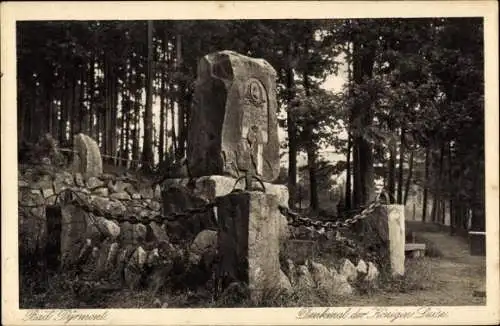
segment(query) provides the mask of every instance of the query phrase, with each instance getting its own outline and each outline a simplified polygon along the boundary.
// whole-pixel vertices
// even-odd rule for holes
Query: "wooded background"
[[[318,192],[331,186],[331,175],[346,171],[347,176],[341,209],[350,210],[365,206],[375,195],[374,180],[379,176],[396,203],[406,203],[410,185],[416,184],[423,188],[423,220],[442,222],[448,206],[452,227],[466,229],[467,214],[472,213],[472,229],[484,230],[484,92],[483,21],[479,18],[434,18],[428,19],[295,20],[167,21],[85,21],[17,22],[18,126],[19,149],[48,132],[63,146],[71,146],[73,135],[82,131],[97,140],[104,154],[134,161],[105,158],[105,163],[161,172],[185,157],[187,132],[198,59],[207,54],[221,50],[230,50],[267,60],[277,70],[279,108],[286,118],[279,121],[288,134],[282,148],[289,158],[279,181],[289,185],[291,205],[295,205],[299,188],[297,177],[297,154],[306,152],[307,194],[312,212],[319,209]],[[338,71],[339,65],[348,65],[348,75],[344,89],[333,93],[320,87],[325,79]],[[325,147],[332,147],[348,159],[334,163],[320,160],[318,153]],[[427,202],[432,197],[432,210],[427,212]],[[341,130],[348,130],[348,139],[340,136]]]

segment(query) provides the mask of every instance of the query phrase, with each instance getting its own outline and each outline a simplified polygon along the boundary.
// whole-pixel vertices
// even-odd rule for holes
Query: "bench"
[[[413,258],[421,257],[425,255],[426,246],[425,243],[406,243],[405,246],[405,254],[407,253]]]

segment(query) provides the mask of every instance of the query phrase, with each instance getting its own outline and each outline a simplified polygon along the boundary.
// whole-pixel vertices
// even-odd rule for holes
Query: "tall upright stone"
[[[279,146],[277,116],[276,83],[276,73],[273,67],[263,59],[252,58],[230,51],[222,51],[206,55],[200,61],[198,67],[198,77],[194,97],[194,106],[190,119],[188,134],[187,154],[189,170],[193,177],[213,175],[225,175],[237,177],[250,170],[265,181],[274,181],[279,176]]]
[[[74,148],[75,152],[73,162],[73,171],[81,173],[87,177],[93,177],[101,175],[103,172],[102,160],[100,152],[99,147],[95,140],[84,134],[80,133],[74,136]]]

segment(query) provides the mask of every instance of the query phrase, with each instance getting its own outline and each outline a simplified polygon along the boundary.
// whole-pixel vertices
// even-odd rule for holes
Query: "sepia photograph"
[[[150,309],[154,312],[176,309],[259,308],[297,308],[291,315],[297,320],[383,320],[396,323],[408,319],[427,321],[450,318],[450,307],[484,308],[499,296],[487,290],[487,252],[493,249],[497,256],[489,277],[498,278],[498,222],[487,230],[487,185],[496,185],[496,216],[498,220],[498,179],[487,184],[486,147],[491,136],[486,135],[485,18],[481,16],[363,17],[322,17],[314,18],[281,18],[127,19],[21,19],[14,22],[15,81],[9,113],[15,121],[15,135],[2,134],[2,152],[7,137],[15,150],[10,173],[2,169],[2,176],[16,172],[9,189],[17,193],[17,216],[7,216],[17,226],[14,244],[16,291],[23,320],[32,323],[52,321],[103,323],[115,309]],[[393,310],[389,307],[415,307],[411,312]],[[2,207],[16,204],[2,198]],[[2,101],[2,121],[7,112]]]

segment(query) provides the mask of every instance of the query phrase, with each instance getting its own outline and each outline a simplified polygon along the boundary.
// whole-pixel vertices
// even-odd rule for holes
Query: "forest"
[[[312,212],[319,209],[318,195],[331,175],[345,171],[347,175],[341,208],[346,211],[366,206],[375,196],[375,178],[381,178],[394,203],[405,204],[411,184],[423,188],[423,221],[442,222],[447,209],[454,229],[467,229],[467,214],[472,214],[472,229],[484,231],[484,75],[483,20],[479,18],[429,18],[424,19],[247,20],[151,21],[29,21],[17,23],[18,141],[20,151],[49,132],[62,147],[72,147],[73,135],[82,132],[98,141],[106,164],[162,174],[185,158],[187,135],[198,61],[203,55],[220,50],[230,50],[267,60],[277,71],[280,126],[286,131],[286,139],[282,139],[283,155],[287,162],[278,181],[289,185],[291,207],[295,207],[299,185],[297,159],[298,153],[305,153],[308,198]],[[334,92],[320,87],[327,77],[336,74],[342,65],[347,67],[346,83],[342,89]],[[319,154],[324,147],[332,147],[347,159],[335,163],[322,161]],[[432,209],[428,210],[427,203],[432,197]],[[340,137],[342,129],[349,136]]]

